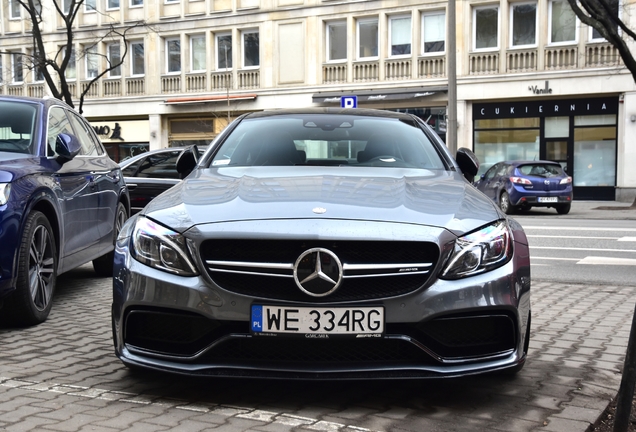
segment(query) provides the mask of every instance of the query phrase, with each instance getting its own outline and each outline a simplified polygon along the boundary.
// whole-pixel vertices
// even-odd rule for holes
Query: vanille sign
[[[551,94],[553,89],[549,88],[549,82],[545,80],[545,86],[544,88],[538,88],[538,85],[530,86],[527,88],[534,93],[532,94],[540,95],[547,94]]]

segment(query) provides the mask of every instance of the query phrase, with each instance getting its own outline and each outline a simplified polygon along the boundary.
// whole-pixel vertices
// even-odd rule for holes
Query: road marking
[[[606,240],[629,241],[636,241],[636,237],[622,237],[625,239],[635,239],[633,240],[621,240],[621,238],[615,237],[607,237],[585,236],[569,236],[547,235],[527,235],[528,238],[546,238],[569,239],[595,239]]]
[[[600,257],[588,256],[578,262],[577,264],[592,265],[619,265],[636,266],[636,259],[620,258]]]
[[[636,237],[621,237],[623,238],[619,238],[618,241],[625,241],[632,242],[636,242]]]
[[[558,260],[575,261],[579,261],[582,259],[578,258],[570,258],[550,257],[541,257],[531,256],[531,259],[534,260],[538,259],[541,260]]]
[[[247,419],[278,425],[290,426],[294,427],[299,426],[317,431],[362,432],[374,432],[370,429],[289,414],[272,412],[250,408],[211,404],[211,405],[191,403],[185,400],[173,399],[162,399],[158,396],[146,395],[138,395],[134,393],[64,384],[45,383],[5,377],[0,376],[0,387],[16,388],[43,393],[48,392],[89,399],[94,399],[174,408],[184,410]]]
[[[624,232],[636,232],[636,228],[621,228],[619,227],[615,228],[611,228],[603,227],[605,228],[597,227],[559,227],[537,226],[523,226],[524,230],[532,229],[545,230],[556,230],[563,231],[567,230],[572,231],[601,231]]]
[[[584,251],[607,252],[611,252],[632,253],[636,253],[636,250],[624,249],[613,249],[591,248],[584,248],[562,247],[536,246],[531,246],[530,247],[531,250],[535,249],[550,250],[576,251]]]

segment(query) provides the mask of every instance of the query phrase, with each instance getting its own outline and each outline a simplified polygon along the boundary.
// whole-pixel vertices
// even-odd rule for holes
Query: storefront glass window
[[[545,132],[544,134],[546,138],[562,138],[569,137],[569,117],[547,117],[545,120]]]
[[[489,168],[498,162],[508,160],[532,160],[539,159],[540,149],[540,129],[535,129],[482,130],[475,132],[475,154],[480,162],[480,167],[478,175],[483,174]]]
[[[616,126],[610,127],[587,127],[575,128],[574,137],[574,159],[573,182],[574,186],[614,186],[615,182],[616,156]]]
[[[607,115],[585,116],[576,116],[574,122],[575,126],[580,126],[603,125],[615,125],[617,121],[616,115]]]

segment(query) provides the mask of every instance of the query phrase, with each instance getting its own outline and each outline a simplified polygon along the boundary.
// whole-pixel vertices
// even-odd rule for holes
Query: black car
[[[131,213],[136,213],[146,206],[150,201],[173,186],[180,182],[181,178],[176,168],[176,162],[181,154],[186,148],[182,147],[173,147],[149,151],[139,154],[120,162],[120,166],[130,193],[131,203]],[[202,154],[204,149],[200,147],[199,154]]]
[[[518,371],[525,363],[530,331],[530,264],[527,240],[522,228],[467,181],[477,173],[478,163],[470,150],[460,149],[454,159],[430,126],[413,115],[362,109],[304,109],[252,113],[240,117],[221,134],[198,162],[186,152],[179,160],[178,170],[189,176],[157,198],[126,223],[117,240],[112,316],[116,355],[127,365],[182,374],[209,376],[314,379],[422,378],[459,376],[496,371]]]
[[[88,122],[67,105],[56,99],[41,99],[1,96],[0,101],[0,242],[2,249],[0,256],[0,320],[11,324],[32,325],[44,321],[49,314],[58,275],[91,261],[98,275],[112,276],[114,242],[129,213],[129,198],[119,166],[111,160]]]

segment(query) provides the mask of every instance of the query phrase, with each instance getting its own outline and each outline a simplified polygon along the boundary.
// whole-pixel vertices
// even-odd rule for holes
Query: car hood
[[[325,218],[341,220],[375,221],[425,225],[445,228],[457,234],[468,232],[501,217],[492,202],[463,179],[460,173],[438,170],[348,167],[255,167],[198,169],[186,179],[151,202],[141,213],[180,232],[199,224],[235,221]]]
[[[32,155],[26,154],[7,152],[0,152],[0,183],[5,183],[10,182],[28,173],[39,169],[39,165],[38,158],[36,158]]]

